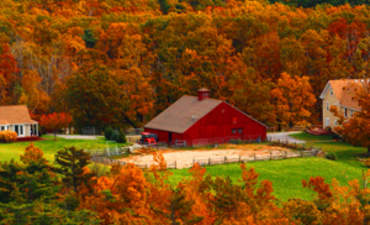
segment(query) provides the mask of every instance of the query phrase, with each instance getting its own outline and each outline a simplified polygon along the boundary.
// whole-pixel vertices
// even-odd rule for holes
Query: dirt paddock
[[[166,160],[168,168],[189,168],[195,163],[203,165],[211,165],[238,162],[278,159],[287,158],[300,157],[300,154],[292,151],[286,148],[271,146],[263,146],[260,145],[256,146],[249,146],[249,148],[234,149],[235,146],[228,146],[228,149],[211,149],[189,150],[174,150],[170,149],[158,150]],[[152,153],[143,151],[145,152],[120,159],[126,163],[132,163],[142,168],[148,168],[155,163],[153,159]],[[243,145],[238,147],[244,147]]]

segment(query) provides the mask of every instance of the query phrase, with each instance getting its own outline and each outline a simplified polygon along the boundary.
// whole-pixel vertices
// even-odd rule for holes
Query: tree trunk
[[[368,150],[367,155],[370,156],[370,146],[367,147]]]

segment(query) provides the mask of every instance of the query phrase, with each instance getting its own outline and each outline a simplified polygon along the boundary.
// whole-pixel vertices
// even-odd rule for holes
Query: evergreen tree
[[[62,180],[66,186],[71,185],[73,186],[75,192],[77,192],[79,186],[83,184],[88,185],[91,177],[93,176],[92,173],[86,172],[85,168],[90,162],[90,154],[82,149],[77,149],[74,147],[70,147],[63,150],[58,151],[55,157],[55,160],[59,167],[56,171],[63,176]]]

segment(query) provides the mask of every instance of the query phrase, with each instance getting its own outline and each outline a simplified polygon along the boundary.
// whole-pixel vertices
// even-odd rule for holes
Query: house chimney
[[[209,93],[210,93],[209,89],[205,88],[202,88],[198,90],[198,100],[201,101],[204,99],[208,98],[209,97]]]

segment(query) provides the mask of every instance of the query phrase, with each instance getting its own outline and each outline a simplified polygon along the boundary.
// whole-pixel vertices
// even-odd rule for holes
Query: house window
[[[5,130],[5,126],[1,126],[0,128],[2,128],[0,130],[3,131]]]
[[[331,89],[330,91],[330,95],[333,95],[333,91]]]
[[[24,135],[24,126],[23,125],[19,125],[19,135],[22,136]]]
[[[348,112],[347,108],[344,108],[344,113],[345,117],[348,117]]]
[[[327,102],[326,107],[329,112],[329,103],[328,104]]]
[[[337,125],[338,125],[338,123],[337,119],[335,119],[334,124]]]
[[[19,125],[14,125],[14,130],[17,134],[18,136],[19,134]]]

